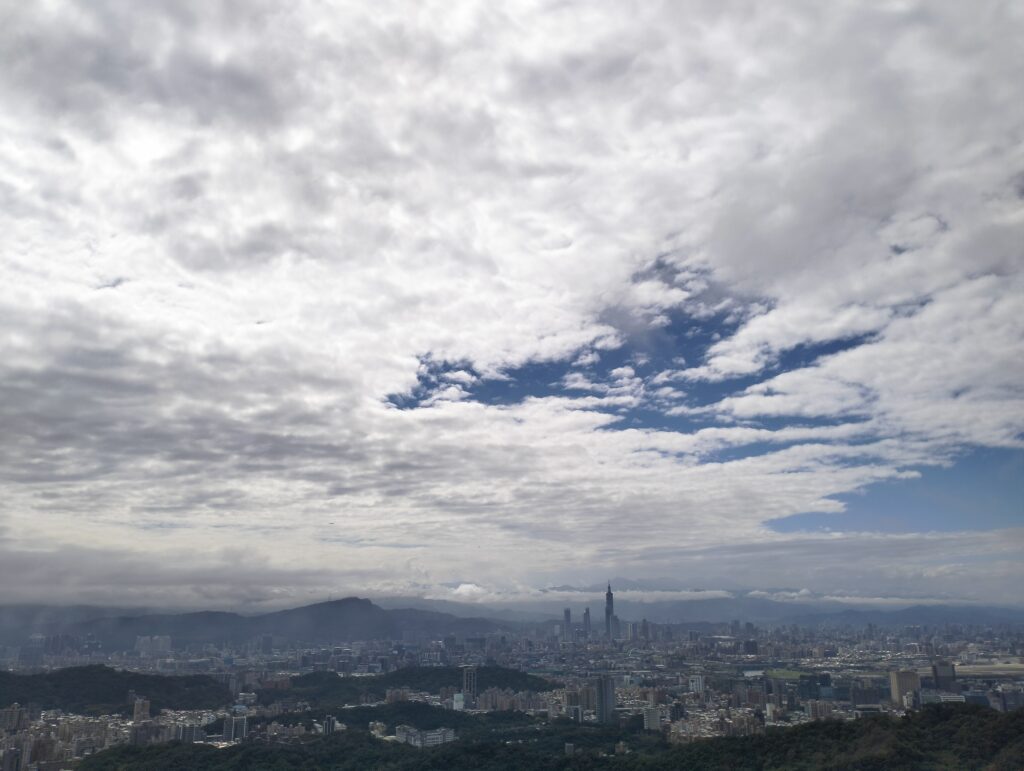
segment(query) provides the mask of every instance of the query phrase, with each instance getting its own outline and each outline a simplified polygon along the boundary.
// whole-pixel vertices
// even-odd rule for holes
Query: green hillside
[[[259,692],[261,702],[269,703],[284,696],[308,701],[317,707],[338,706],[382,700],[388,689],[407,687],[413,690],[437,694],[444,687],[461,688],[463,675],[462,670],[456,667],[413,667],[398,670],[384,675],[363,677],[340,677],[332,672],[316,672],[293,678],[292,687],[289,691],[268,690]],[[558,687],[556,683],[515,670],[493,666],[478,668],[478,691],[493,687],[518,691],[548,691]]]
[[[851,722],[828,721],[772,731],[762,736],[703,740],[684,746],[670,746],[659,733],[645,732],[636,718],[623,727],[583,726],[561,721],[542,726],[523,716],[463,716],[421,706],[405,714],[396,708],[363,708],[342,713],[338,718],[349,721],[349,731],[291,746],[247,744],[220,750],[194,745],[168,745],[142,748],[118,747],[83,760],[80,771],[160,771],[184,768],[217,771],[232,769],[287,771],[293,769],[423,771],[430,769],[497,771],[505,769],[559,771],[607,770],[614,771],[843,771],[1018,771],[1024,767],[1024,709],[1005,715],[977,705],[936,705],[896,721],[882,716]],[[384,716],[388,709],[390,718],[428,727],[423,721],[457,727],[461,740],[442,747],[420,750],[379,741],[368,734],[361,723],[369,716]],[[621,740],[630,750],[629,754],[614,756],[614,745]],[[564,744],[571,741],[580,752],[572,757],[565,757]]]
[[[150,700],[153,713],[161,709],[203,709],[220,707],[228,703],[231,697],[226,687],[204,675],[176,676],[148,675],[117,670],[102,666],[86,666],[61,669],[41,674],[22,675],[0,671],[0,706],[7,706],[15,702],[22,704],[34,703],[45,709],[59,709],[69,712],[94,715],[99,714],[128,713],[131,709],[127,698],[130,690]]]
[[[524,713],[514,711],[479,713],[472,713],[450,710],[415,701],[401,701],[396,703],[340,709],[332,708],[322,708],[299,712],[293,712],[267,717],[250,717],[249,728],[258,728],[266,723],[275,722],[284,725],[303,725],[308,729],[312,729],[314,722],[322,722],[326,715],[331,714],[340,721],[358,730],[365,729],[371,721],[383,722],[393,734],[397,725],[404,724],[426,730],[446,727],[455,729],[461,737],[480,737],[517,730],[524,726],[536,726],[541,721]],[[208,735],[220,734],[223,730],[223,719],[218,719],[206,727]]]
[[[438,693],[442,687],[462,688],[463,674],[461,667],[412,667],[398,670],[379,677],[379,685],[386,688],[407,687],[417,690]],[[514,691],[548,691],[558,687],[557,683],[516,670],[493,666],[478,667],[478,690],[483,691],[489,688],[510,689]]]

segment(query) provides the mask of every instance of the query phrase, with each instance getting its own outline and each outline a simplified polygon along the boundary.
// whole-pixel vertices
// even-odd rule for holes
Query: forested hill
[[[412,667],[397,670],[381,676],[341,678],[332,672],[315,672],[293,678],[291,688],[285,692],[288,696],[305,700],[315,706],[323,707],[359,704],[367,700],[383,700],[388,689],[407,687],[415,691],[425,691],[436,695],[443,688],[461,688],[463,683],[462,669],[455,667]],[[492,687],[517,691],[548,691],[558,687],[557,683],[519,671],[496,666],[478,667],[478,692]],[[267,703],[280,699],[283,692],[275,690],[260,691],[260,702]]]
[[[717,769],[735,771],[810,771],[820,769],[832,771],[965,771],[972,769],[991,771],[1021,771],[1024,767],[1024,709],[1004,715],[986,707],[967,704],[933,705],[898,720],[882,716],[852,721],[827,721],[810,723],[790,729],[773,730],[762,736],[714,739],[695,743],[668,753],[654,764],[622,767],[665,771],[678,768]]]
[[[117,670],[102,666],[86,666],[61,669],[41,674],[21,675],[0,671],[0,708],[16,702],[23,705],[33,703],[44,709],[57,709],[80,714],[99,714],[130,713],[131,707],[128,702],[129,690],[149,699],[154,714],[161,709],[210,709],[224,706],[232,698],[227,688],[209,677],[202,675],[178,676],[149,675]]]
[[[683,746],[671,746],[658,734],[642,731],[642,721],[633,719],[623,728],[556,722],[546,726],[523,724],[523,719],[509,720],[506,726],[481,724],[475,731],[471,722],[485,718],[461,714],[458,729],[465,738],[442,747],[421,749],[376,740],[356,722],[336,735],[290,746],[247,743],[220,750],[204,745],[121,746],[84,759],[79,771],[171,771],[176,769],[274,771],[329,769],[335,771],[386,769],[393,771],[425,771],[432,769],[487,771],[523,770],[564,771],[819,771],[1020,771],[1024,766],[1024,709],[1005,715],[977,705],[935,705],[896,721],[882,716],[851,722],[826,721],[788,729],[774,729],[764,736],[702,740]],[[621,740],[629,749],[628,755],[614,755],[615,744]],[[579,752],[567,758],[564,744],[572,742]],[[357,720],[365,721],[364,709]]]
[[[380,682],[388,687],[406,687],[437,694],[442,688],[451,687],[461,688],[463,684],[463,672],[461,667],[412,667],[397,670],[381,677]],[[543,692],[559,687],[557,683],[516,670],[495,666],[483,666],[477,668],[477,678],[478,692],[490,688],[509,689],[515,691],[530,691]]]

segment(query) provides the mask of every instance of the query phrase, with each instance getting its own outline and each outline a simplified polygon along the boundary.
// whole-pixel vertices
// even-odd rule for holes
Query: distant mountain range
[[[897,610],[857,609],[847,609],[840,612],[816,613],[793,616],[787,621],[802,625],[816,625],[820,624],[862,626],[870,623],[882,627],[917,625],[940,626],[946,624],[956,624],[982,626],[1024,625],[1024,609],[984,606],[958,605],[919,605]]]
[[[501,624],[483,618],[461,617],[429,610],[409,609],[386,610],[368,600],[353,597],[254,616],[212,611],[171,614],[127,614],[111,613],[101,608],[72,608],[65,615],[61,609],[19,606],[0,607],[0,639],[10,644],[23,644],[31,634],[69,634],[81,637],[91,635],[109,649],[130,649],[138,636],[167,635],[177,644],[217,642],[243,642],[262,635],[313,643],[354,640],[383,639],[399,639],[406,633],[441,635],[451,633],[461,635],[479,634],[500,630]]]
[[[469,636],[519,628],[525,623],[560,621],[563,607],[570,605],[574,619],[580,620],[583,608],[589,604],[596,629],[603,624],[603,603],[552,601],[498,607],[414,598],[387,598],[375,602],[353,597],[274,612],[248,616],[227,612],[154,613],[95,607],[0,606],[0,645],[24,645],[32,634],[90,636],[100,641],[107,650],[130,649],[138,636],[169,635],[176,645],[195,643],[245,642],[266,633],[280,639],[313,643],[375,639],[400,639],[407,634]],[[1024,609],[965,605],[923,605],[892,610],[847,608],[832,603],[822,604],[782,602],[758,597],[740,597],[644,602],[616,600],[616,611],[622,620],[688,624],[697,629],[732,620],[749,621],[760,624],[849,625],[863,626],[870,623],[883,627],[956,623],[975,625],[1024,625]]]
[[[848,625],[860,626],[872,624],[882,627],[902,627],[910,625],[926,625],[961,624],[979,626],[1024,625],[1024,609],[981,605],[912,605],[896,608],[853,608],[835,600],[787,602],[743,595],[732,597],[644,602],[615,598],[615,614],[626,620],[646,619],[657,624],[683,624],[698,627],[730,622],[734,619],[757,624]],[[389,598],[374,600],[385,607],[413,606],[426,610],[439,610],[456,615],[480,615],[506,623],[561,622],[563,609],[569,606],[574,620],[581,620],[584,607],[590,607],[593,623],[599,627],[604,623],[604,600],[585,599],[582,592],[579,600],[544,600],[496,605],[482,605],[411,597]]]
[[[657,623],[689,624],[695,627],[738,620],[764,624],[841,624],[890,626],[960,624],[985,625],[1024,624],[1024,608],[1014,608],[957,604],[919,605],[892,609],[874,608],[852,608],[834,600],[824,601],[787,602],[745,595],[729,597],[642,602],[615,597],[615,612],[622,620],[637,621],[644,619]],[[583,609],[589,606],[595,626],[603,625],[603,598],[588,597],[582,592],[579,600],[539,600],[490,606],[477,604],[407,597],[374,600],[384,607],[414,606],[421,609],[442,611],[455,615],[475,615],[510,622],[546,620],[554,622],[561,621],[563,608],[570,607],[574,621],[581,619]]]
[[[853,608],[836,603],[808,604],[785,602],[753,597],[738,597],[727,599],[690,600],[647,603],[615,602],[620,617],[632,620],[645,617],[650,621],[683,623],[695,621],[722,622],[734,620],[749,621],[760,624],[787,624],[816,625],[824,623],[862,625],[869,623],[889,627],[912,625],[941,625],[951,623],[978,625],[1024,624],[1024,609],[968,605],[916,605],[897,609]]]

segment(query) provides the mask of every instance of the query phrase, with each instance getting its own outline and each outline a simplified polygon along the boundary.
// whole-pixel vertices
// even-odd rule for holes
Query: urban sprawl
[[[243,742],[289,743],[345,730],[352,724],[345,711],[365,704],[343,705],[309,723],[284,718],[311,711],[311,705],[291,691],[295,679],[314,671],[354,680],[398,673],[442,666],[461,668],[461,683],[429,692],[406,686],[391,687],[368,703],[422,702],[448,710],[466,712],[519,711],[542,719],[611,724],[640,716],[645,730],[662,732],[670,742],[686,743],[716,736],[745,736],[784,726],[825,719],[852,720],[870,714],[900,715],[932,703],[968,701],[1006,712],[1024,706],[1024,631],[959,625],[906,627],[758,625],[741,621],[700,627],[619,620],[609,585],[602,618],[593,620],[589,608],[566,608],[561,620],[522,625],[521,631],[469,636],[420,637],[308,646],[265,635],[238,646],[179,646],[168,636],[140,636],[130,651],[104,651],[86,641],[63,635],[33,638],[24,646],[0,648],[0,669],[21,674],[98,664],[133,672],[169,675],[204,674],[222,683],[233,698],[220,709],[154,711],[146,693],[125,693],[122,714],[96,715],[71,714],[29,703],[0,704],[0,770],[7,771],[71,769],[84,756],[121,744],[141,745],[177,741],[227,745]],[[458,740],[456,730],[397,725],[391,733],[383,722],[373,721],[366,727],[381,740],[425,747]],[[558,687],[537,691],[479,686],[478,674],[483,667],[501,667],[543,677]],[[271,701],[256,696],[273,692]]]

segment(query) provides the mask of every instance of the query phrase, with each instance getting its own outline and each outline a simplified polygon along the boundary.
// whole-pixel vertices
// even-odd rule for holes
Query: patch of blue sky
[[[723,315],[700,319],[678,312],[671,315],[668,325],[651,328],[633,324],[622,346],[615,349],[598,351],[599,359],[594,363],[577,366],[573,363],[584,350],[565,360],[533,362],[505,371],[502,378],[479,379],[470,384],[461,383],[469,398],[490,405],[515,405],[531,397],[601,395],[600,391],[566,388],[563,381],[571,372],[579,372],[594,384],[611,385],[613,371],[628,366],[648,385],[643,405],[627,410],[610,406],[605,411],[624,416],[621,420],[607,426],[606,430],[638,428],[688,432],[721,422],[714,414],[689,413],[681,415],[666,414],[672,406],[699,408],[714,404],[782,371],[809,366],[819,359],[859,345],[870,338],[865,336],[799,346],[784,352],[765,370],[753,375],[718,381],[669,381],[655,384],[651,380],[660,373],[700,365],[712,344],[734,332],[737,324]],[[388,401],[402,409],[414,409],[454,382],[448,376],[460,371],[478,375],[468,362],[434,360],[427,354],[417,387],[409,394],[392,394]],[[748,420],[743,424],[773,429],[792,425],[792,419],[783,418]],[[661,387],[671,387],[682,395],[656,399],[655,392]],[[804,425],[831,425],[841,420],[801,418]]]
[[[562,382],[566,375],[574,371],[581,372],[594,382],[607,384],[613,370],[626,366],[632,367],[640,378],[649,378],[665,370],[677,370],[701,360],[710,345],[722,335],[734,329],[721,318],[697,321],[683,314],[675,314],[667,326],[652,329],[636,327],[630,330],[623,345],[615,349],[598,351],[599,359],[594,364],[574,366],[574,362],[586,349],[565,360],[533,362],[505,371],[502,378],[483,379],[464,387],[470,397],[486,404],[515,404],[531,397],[582,395],[583,391],[566,389]],[[428,354],[423,357],[424,368],[416,388],[409,394],[393,394],[388,398],[395,406],[405,409],[418,407],[445,385],[447,374],[461,370],[476,374],[467,362],[435,361]],[[714,400],[735,390],[738,385],[687,383],[683,389],[689,394],[695,388],[703,393],[694,397],[698,400]]]
[[[874,338],[875,334],[865,334],[820,342],[804,343],[781,352],[774,363],[767,368],[766,374],[774,375],[778,373],[811,366],[820,359],[852,349],[869,342]]]
[[[888,533],[978,531],[1024,527],[1024,449],[979,448],[960,457],[949,467],[927,467],[919,469],[920,478],[891,480],[874,484],[857,493],[835,496],[846,504],[846,511],[841,513],[809,512],[767,522],[772,529],[782,533],[842,531],[883,532]]]
[[[802,444],[828,444],[834,441],[825,437],[819,438],[813,437],[787,440],[750,442],[745,444],[723,447],[709,452],[702,456],[702,461],[710,463],[726,463],[764,455]],[[847,465],[852,466],[859,466],[872,460],[861,455],[854,458],[830,458],[829,464],[835,466]],[[844,438],[840,442],[845,446],[870,443],[874,437],[850,438]]]

